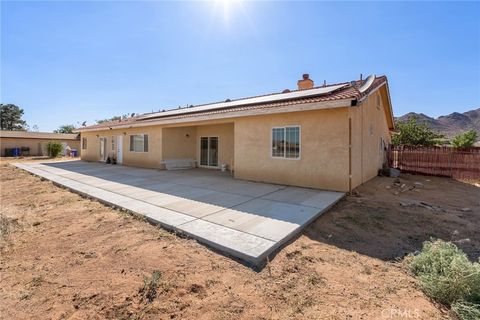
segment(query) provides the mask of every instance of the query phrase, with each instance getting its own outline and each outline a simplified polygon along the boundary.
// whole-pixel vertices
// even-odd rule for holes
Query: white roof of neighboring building
[[[25,131],[13,130],[15,131],[0,130],[0,138],[11,138],[34,139],[40,139],[63,140],[78,140],[79,138],[78,133],[70,134],[57,133],[43,132],[35,132]]]

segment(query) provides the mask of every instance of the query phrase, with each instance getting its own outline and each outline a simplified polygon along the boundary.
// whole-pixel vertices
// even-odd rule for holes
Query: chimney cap
[[[302,75],[303,79],[305,80],[309,79],[309,75],[310,74],[306,73]]]

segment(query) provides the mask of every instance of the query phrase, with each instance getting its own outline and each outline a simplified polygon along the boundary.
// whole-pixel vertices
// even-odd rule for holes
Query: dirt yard
[[[448,313],[429,301],[417,287],[416,281],[406,273],[402,259],[405,254],[419,250],[422,242],[432,237],[453,240],[474,259],[480,257],[480,188],[447,179],[421,176],[403,176],[397,182],[392,178],[379,177],[359,188],[357,193],[344,199],[310,226],[294,241],[280,251],[264,269],[258,272],[214,252],[192,240],[178,237],[137,218],[76,195],[9,165],[4,161],[0,166],[1,189],[0,242],[0,318],[6,319],[290,319],[447,319]]]

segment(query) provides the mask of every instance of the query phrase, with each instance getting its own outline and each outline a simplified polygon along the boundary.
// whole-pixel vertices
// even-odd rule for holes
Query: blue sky
[[[309,73],[316,84],[349,81],[371,73],[388,75],[395,115],[400,115],[410,111],[421,112],[434,116],[480,107],[480,4],[473,2],[398,2],[393,3],[367,2],[232,2],[228,6],[223,2],[65,2],[9,2],[1,1],[1,103],[15,103],[25,110],[25,118],[30,126],[37,125],[41,131],[51,131],[63,124],[86,121],[93,125],[94,120],[134,112],[139,113],[280,91],[286,88],[294,89],[302,73]]]

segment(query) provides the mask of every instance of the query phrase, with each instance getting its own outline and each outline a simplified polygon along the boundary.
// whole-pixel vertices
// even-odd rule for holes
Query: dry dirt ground
[[[358,193],[347,197],[313,223],[294,241],[279,252],[262,271],[255,271],[233,260],[214,252],[192,240],[176,236],[140,219],[79,196],[3,162],[0,166],[1,205],[0,220],[0,318],[5,319],[294,319],[443,319],[449,317],[448,312],[432,303],[418,288],[416,281],[406,272],[403,256],[420,248],[423,241],[433,237],[454,241],[474,259],[480,257],[480,188],[448,179],[420,176],[402,176],[396,184],[392,178],[378,177],[358,189]],[[147,284],[156,275],[156,286]]]

